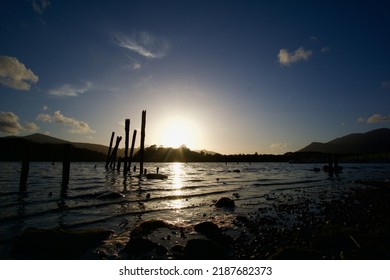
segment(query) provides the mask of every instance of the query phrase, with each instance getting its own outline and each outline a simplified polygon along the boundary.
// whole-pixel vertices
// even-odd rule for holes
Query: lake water
[[[61,189],[62,163],[30,163],[27,191],[19,192],[19,180],[21,164],[17,162],[0,162],[0,258],[7,258],[7,251],[16,237],[29,227],[39,227],[46,228],[63,227],[74,228],[103,227],[112,229],[117,232],[131,229],[142,220],[161,219],[182,226],[191,225],[209,218],[224,220],[239,215],[247,215],[272,201],[275,197],[287,200],[292,196],[296,196],[303,190],[315,197],[319,190],[329,189],[329,195],[333,197],[340,191],[351,186],[355,180],[390,180],[390,165],[382,164],[347,164],[338,176],[330,176],[324,172],[314,172],[313,168],[322,166],[313,164],[259,163],[146,163],[145,167],[152,173],[159,167],[159,172],[168,176],[167,180],[155,180],[141,179],[128,175],[124,177],[122,173],[104,168],[104,163],[71,163],[70,180],[68,189]],[[228,197],[235,200],[236,208],[230,211],[216,209],[213,205],[220,197]],[[123,197],[112,199],[103,199],[100,195],[113,191],[121,193]]]

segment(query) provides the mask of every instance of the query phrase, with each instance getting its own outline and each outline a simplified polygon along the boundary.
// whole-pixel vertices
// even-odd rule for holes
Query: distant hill
[[[71,144],[71,161],[105,161],[108,150],[108,146],[86,143],[73,143],[68,141],[42,134],[37,133],[31,135],[18,137],[16,136],[0,137],[0,161],[20,161],[25,157],[27,144],[31,142],[30,153],[30,159],[33,161],[61,161],[63,154],[63,144]]]
[[[347,135],[343,137],[337,138],[333,140],[326,143],[314,142],[302,149],[296,152],[313,152],[328,153],[357,154],[380,153],[385,153],[390,152],[390,128],[382,128],[363,133],[356,133]]]

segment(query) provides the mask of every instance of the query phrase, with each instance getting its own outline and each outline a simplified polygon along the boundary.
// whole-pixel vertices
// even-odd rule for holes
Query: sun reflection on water
[[[171,171],[173,190],[173,195],[178,197],[177,198],[171,201],[171,206],[176,209],[180,209],[184,207],[185,199],[180,197],[183,195],[182,186],[183,188],[183,178],[184,176],[183,163],[178,163],[178,162],[172,164],[172,171]]]

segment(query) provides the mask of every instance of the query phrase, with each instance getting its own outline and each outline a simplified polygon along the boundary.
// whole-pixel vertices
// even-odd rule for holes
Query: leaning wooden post
[[[107,169],[110,162],[111,154],[112,146],[115,133],[116,132],[112,132],[110,143],[107,157],[105,168]]]
[[[133,133],[132,144],[131,146],[129,160],[128,169],[130,172],[131,163],[132,157],[133,159],[134,148],[137,132],[137,130],[134,130]]]
[[[20,191],[26,191],[27,189],[27,182],[29,170],[30,152],[31,146],[31,142],[28,142],[26,146],[26,150],[25,155],[22,161],[21,172],[20,178],[20,182],[19,187],[20,185]]]
[[[63,163],[62,179],[62,183],[61,185],[63,188],[68,186],[69,182],[70,166],[70,149],[71,145],[69,144],[64,144],[63,155],[62,163]]]
[[[115,160],[117,155],[117,151],[119,146],[119,144],[122,138],[121,136],[117,136],[116,143],[116,144],[111,154],[110,165],[111,169],[112,168],[114,164],[115,165]],[[115,168],[115,166],[113,167]]]
[[[129,139],[129,135],[130,123],[130,119],[126,119],[125,122],[125,148],[124,163],[123,172],[124,176],[126,175],[128,171],[128,166],[127,168],[128,162],[128,157]]]
[[[141,134],[141,138],[140,155],[140,174],[138,175],[142,176],[143,172],[143,168],[144,154],[145,134],[146,118],[146,110],[145,110],[143,111],[142,112],[142,117]]]

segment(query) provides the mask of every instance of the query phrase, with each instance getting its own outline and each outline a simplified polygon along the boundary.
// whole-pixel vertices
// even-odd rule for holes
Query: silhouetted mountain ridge
[[[355,133],[344,136],[330,141],[326,143],[314,142],[305,147],[297,152],[309,152],[332,153],[341,153],[345,154],[350,153],[355,154],[378,153],[390,152],[390,128],[382,128],[374,130],[364,133]]]

